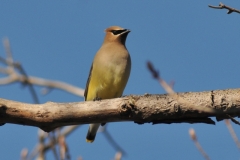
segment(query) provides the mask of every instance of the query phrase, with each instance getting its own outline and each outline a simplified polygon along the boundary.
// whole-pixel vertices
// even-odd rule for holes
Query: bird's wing
[[[84,94],[85,100],[86,102],[87,97],[89,84],[91,79],[92,70],[93,66],[93,65],[92,63],[91,67],[88,78],[85,89]]]

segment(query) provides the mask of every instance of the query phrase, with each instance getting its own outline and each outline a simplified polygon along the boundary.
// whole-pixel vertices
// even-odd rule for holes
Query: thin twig
[[[79,127],[82,125],[71,125],[73,126],[64,127],[61,131],[61,135],[65,137],[66,137],[74,131]]]
[[[227,9],[228,10],[227,14],[231,14],[233,12],[240,13],[240,10],[238,10],[234,8],[227,6],[220,2],[219,6],[207,5],[211,8],[218,9]]]
[[[21,155],[21,160],[27,160],[28,153],[28,149],[24,148],[23,148],[20,155]]]
[[[207,154],[203,149],[197,139],[197,137],[194,129],[190,128],[192,129],[189,129],[189,134],[195,145],[199,151],[206,160],[210,160],[209,156]]]
[[[13,67],[13,60],[12,53],[9,40],[8,38],[4,38],[3,40],[3,44],[6,52],[7,60],[6,58],[7,61],[5,62],[7,62],[9,66]]]
[[[59,139],[59,136],[63,136],[66,137],[80,126],[81,125],[74,125],[72,126],[64,127],[64,129],[62,129],[60,133],[56,138],[57,139]],[[58,143],[55,141],[50,141],[44,146],[44,150],[46,151],[50,149],[52,145],[56,145]]]
[[[29,86],[30,92],[33,98],[34,102],[34,103],[39,104],[40,103],[36,92],[32,84],[28,82],[30,81],[29,80],[28,76],[22,66],[23,65],[19,65],[19,68],[18,68],[20,72],[20,74],[21,72],[23,76],[24,74],[26,81],[25,80],[24,85],[27,84]]]
[[[37,85],[52,88],[59,89],[70,93],[83,98],[84,90],[76,86],[71,85],[63,82],[50,80],[45,79],[37,77],[29,76],[28,77],[28,83],[30,83],[34,85]],[[4,85],[13,83],[18,82],[23,82],[25,81],[25,77],[17,73],[15,73],[14,76],[10,75],[6,78],[0,78],[0,85]]]
[[[115,150],[121,153],[123,154],[121,155],[126,155],[126,152],[119,146],[121,145],[118,145],[116,141],[113,139],[111,135],[108,131],[106,127],[106,124],[105,126],[101,128],[101,132],[103,132],[103,134],[112,147],[116,149]]]
[[[45,160],[45,153],[43,149],[44,147],[44,136],[45,132],[39,129],[38,135],[39,141],[38,150],[37,154],[38,152],[38,158],[37,159]]]
[[[189,106],[193,106],[195,108],[200,111],[209,112],[215,112],[211,110],[204,110],[200,107],[194,105],[184,100],[173,91],[172,87],[165,82],[160,76],[158,71],[155,69],[154,68],[151,62],[147,62],[147,66],[150,72],[151,72],[153,77],[158,80],[161,85],[169,95],[170,95],[176,100],[186,104]],[[189,133],[196,146],[200,152],[206,160],[210,160],[208,156],[204,151],[200,144],[197,140],[197,138],[194,130],[190,128]]]
[[[51,147],[53,154],[56,160],[59,160],[58,154],[56,148],[54,144],[58,143],[57,142],[55,135],[55,132],[53,131],[48,134],[49,141],[50,139],[53,143],[52,142],[53,145]]]
[[[30,92],[33,98],[34,102],[34,103],[39,104],[39,100],[37,96],[36,92],[32,84],[30,83],[28,83],[28,76],[27,74],[21,65],[21,64],[16,65],[16,62],[15,64],[12,56],[12,53],[10,43],[8,38],[5,38],[3,42],[4,42],[4,47],[6,51],[7,59],[7,61],[6,61],[8,65],[11,69],[12,70],[14,70],[14,68],[17,68],[20,72],[25,78],[25,81],[21,83],[25,85],[26,83],[29,86]]]
[[[239,150],[240,148],[240,143],[236,134],[229,120],[227,120],[229,119],[225,120],[226,125],[234,141],[238,148]]]
[[[59,136],[58,141],[59,145],[60,153],[61,160],[67,159],[65,160],[70,160],[70,158],[69,149],[67,144],[65,140],[65,137],[63,136]]]
[[[115,155],[115,156],[114,160],[121,160],[122,156],[122,153],[121,152],[117,152]]]
[[[240,125],[240,122],[233,117],[228,114],[227,115],[231,120],[233,122],[238,125]]]
[[[202,107],[191,104],[187,101],[182,98],[175,93],[171,86],[167,84],[164,80],[165,79],[162,79],[159,73],[154,67],[150,61],[147,62],[147,67],[151,73],[153,77],[153,78],[158,80],[160,84],[169,95],[173,97],[172,98],[179,102],[179,103],[183,103],[188,107],[193,109],[196,110],[207,113],[214,113],[217,112],[213,109],[209,108],[202,108]]]
[[[28,75],[27,80],[28,84],[37,85],[46,87],[50,88],[54,88],[62,90],[70,93],[80,97],[83,97],[84,93],[84,90],[76,86],[71,85],[63,82],[50,80],[45,79],[37,77],[29,76]],[[4,68],[0,67],[0,72],[8,75],[7,77],[1,78],[0,79],[0,85],[4,85],[13,83],[17,82],[21,82],[22,83],[26,82],[26,76],[22,75],[18,73],[14,70],[13,71],[7,68]],[[0,62],[2,58],[0,56]]]
[[[5,68],[0,67],[0,72],[5,74],[9,76],[2,78],[0,78],[0,85],[8,84],[16,82],[20,82],[24,85],[28,85],[30,90],[30,92],[33,98],[35,103],[39,104],[39,101],[37,95],[33,86],[35,83],[39,85],[45,86],[51,89],[54,88],[60,88],[60,89],[68,91],[79,96],[83,96],[83,90],[78,88],[74,86],[69,85],[65,83],[47,80],[34,77],[29,77],[24,69],[20,63],[18,63],[14,62],[11,49],[10,43],[8,38],[4,38],[6,39],[3,39],[3,43],[7,59],[0,57],[0,62],[8,66]],[[59,143],[55,140],[54,133],[51,133],[54,135],[49,137],[44,137],[45,133],[44,135],[40,130],[39,139],[39,143],[34,150],[30,153],[28,158],[26,154],[25,158],[32,159],[38,154],[38,158],[45,158],[45,153],[48,149],[52,148],[55,158],[55,159],[59,159],[57,155],[57,150],[56,152],[55,145]],[[65,129],[63,133],[65,135],[67,135],[77,128],[77,126],[71,126],[67,127],[64,127]],[[46,139],[48,138],[50,139],[48,144],[44,144],[45,139]]]
[[[34,158],[38,153],[40,148],[43,148],[41,149],[45,152],[49,150],[49,148],[50,150],[52,146],[57,144],[57,142],[55,141],[51,141],[51,138],[50,141],[46,144],[44,144],[44,145],[40,147],[38,143],[35,148],[34,148],[30,154],[29,158],[27,159],[34,159]],[[61,134],[57,135],[56,139],[58,139],[60,135],[66,137],[68,136],[76,130],[80,125],[73,125],[71,126],[63,127],[63,128],[60,133]],[[44,141],[48,138],[48,135],[47,134],[43,134],[42,137]],[[43,131],[41,130],[40,130],[41,132]]]

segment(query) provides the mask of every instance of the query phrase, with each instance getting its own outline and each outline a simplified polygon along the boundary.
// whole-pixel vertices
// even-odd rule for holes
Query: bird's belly
[[[103,99],[107,99],[120,97],[121,96],[126,84],[126,81],[124,79],[125,76],[121,74],[114,73],[111,75],[106,75],[106,76],[99,86],[100,86],[97,90],[97,94],[98,98]]]
[[[121,63],[117,61],[110,62],[106,64],[107,63],[103,63],[100,65],[98,65],[102,67],[95,67],[93,64],[93,70],[91,77],[91,81],[90,81],[88,90],[89,90],[86,101],[87,100],[102,99],[107,99],[120,97],[122,94],[127,83],[130,72],[130,68],[128,65],[127,60],[123,61],[122,59]]]

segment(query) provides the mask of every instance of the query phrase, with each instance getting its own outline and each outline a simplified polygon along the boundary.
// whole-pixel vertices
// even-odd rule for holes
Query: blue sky
[[[168,82],[174,80],[175,84],[174,88],[176,92],[203,91],[233,88],[239,88],[240,77],[239,54],[240,31],[239,14],[234,13],[227,15],[225,10],[217,10],[208,8],[209,1],[194,1],[190,0],[180,1],[126,1],[65,1],[59,0],[45,1],[10,1],[0,1],[0,38],[8,37],[11,43],[14,59],[22,64],[29,75],[66,82],[84,88],[94,55],[101,45],[104,37],[104,29],[115,24],[131,30],[126,43],[132,59],[132,70],[128,84],[123,95],[136,94],[140,95],[145,93],[156,94],[166,93],[151,76],[146,67],[146,61],[150,60],[161,73],[162,77]],[[165,159],[173,160],[178,159],[203,159],[190,139],[188,133],[189,128],[194,128],[203,147],[212,159],[239,159],[239,152],[228,131],[224,122],[218,122],[215,126],[202,124],[189,124],[153,125],[149,124],[139,125],[129,122],[123,123],[112,123],[108,125],[108,130],[114,138],[127,152],[127,156],[123,157],[124,160]],[[37,128],[10,124],[0,127],[0,151],[2,159],[18,159],[22,148],[32,149],[37,141]],[[72,160],[80,156],[84,159],[113,159],[116,152],[108,143],[103,135],[99,133],[94,144],[86,144],[85,139],[88,125],[83,125],[67,138]],[[22,102],[33,103],[29,90],[18,83],[1,87],[0,97]],[[42,104],[48,101],[61,102],[70,102],[83,101],[83,99],[62,91],[55,90],[45,96],[38,95]],[[225,4],[240,9],[240,1],[229,0]],[[4,48],[0,44],[0,55],[5,57]],[[220,1],[212,0],[211,5],[218,5]],[[240,129],[234,124],[235,132],[239,133]],[[53,159],[52,153],[48,152],[48,159]],[[35,87],[40,94],[41,88]]]

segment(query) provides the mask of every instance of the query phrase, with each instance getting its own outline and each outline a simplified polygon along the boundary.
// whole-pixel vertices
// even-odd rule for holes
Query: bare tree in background
[[[22,66],[20,62],[15,62],[13,58],[9,40],[7,37],[3,41],[4,49],[5,47],[6,58],[0,57],[0,62],[6,66],[4,67],[0,67],[0,73],[7,75],[3,78],[0,78],[0,85],[6,85],[14,83],[21,83],[23,86],[28,87],[34,101],[34,103],[39,104],[38,96],[33,86],[34,85],[42,86],[43,88],[41,94],[45,95],[54,89],[58,89],[80,97],[84,97],[84,89],[59,81],[45,79],[37,77],[29,76]],[[69,148],[66,141],[66,137],[68,136],[81,125],[71,125],[73,126],[60,127],[56,129],[51,132],[47,133],[39,129],[38,134],[38,142],[30,153],[25,147],[21,152],[21,160],[29,160],[37,158],[39,160],[44,160],[47,151],[52,151],[56,160],[60,159],[61,160],[67,160],[71,159],[70,157]],[[115,141],[107,130],[107,126],[101,128],[101,132],[103,133],[107,140],[112,146],[116,151],[116,159],[121,159],[122,155],[127,154]]]
[[[240,100],[235,97],[233,92],[231,96],[231,102],[225,97],[225,102],[229,102],[225,105],[221,106],[229,109],[225,112],[223,112],[223,108],[204,108],[198,104],[187,100],[173,91],[173,85],[169,85],[161,78],[159,74],[150,62],[148,62],[147,66],[154,78],[158,81],[168,94],[171,99],[178,102],[174,107],[173,113],[179,114],[179,111],[187,111],[200,113],[198,116],[189,114],[185,117],[178,117],[174,119],[173,117],[159,120],[153,120],[154,118],[150,120],[133,119],[137,117],[131,113],[136,113],[135,102],[139,100],[134,96],[130,97],[131,103],[128,101],[127,105],[123,105],[122,113],[133,116],[131,120],[137,123],[141,123],[152,122],[153,124],[164,123],[181,123],[185,122],[190,123],[199,123],[214,124],[215,122],[208,117],[216,116],[217,120],[229,119],[236,124],[240,124],[234,117],[240,116],[240,104],[237,102]],[[20,83],[28,88],[35,103],[39,104],[38,96],[33,86],[36,85],[43,87],[42,94],[47,95],[52,89],[57,89],[65,91],[71,94],[83,97],[84,89],[63,82],[45,79],[28,75],[21,63],[14,61],[9,41],[6,37],[3,41],[6,54],[6,58],[0,57],[0,62],[6,66],[4,67],[0,67],[0,73],[7,75],[3,78],[0,78],[0,85],[5,85],[13,83]],[[64,127],[60,125],[61,127],[57,127],[50,128],[51,132],[47,133],[39,129],[38,134],[38,142],[31,152],[27,149],[23,148],[20,155],[22,160],[30,160],[36,158],[39,160],[44,160],[47,151],[51,151],[54,155],[55,159],[65,160],[71,159],[70,152],[70,148],[66,141],[66,138],[81,125],[72,125]],[[116,151],[115,160],[120,160],[122,156],[127,153],[115,141],[108,131],[106,126],[99,130],[103,133],[107,140]],[[203,149],[197,139],[194,129],[190,129],[189,132],[191,138],[202,155],[206,159],[210,159],[206,152]],[[239,10],[220,3],[219,6],[208,5],[210,8],[219,9],[227,9],[229,14],[234,13],[240,13]],[[229,120],[225,120],[226,125],[238,148],[240,149],[240,144],[236,134],[233,129]],[[210,93],[212,97],[218,94],[217,90],[214,94]],[[146,97],[150,97],[152,95],[143,95]],[[236,93],[239,93],[238,89]],[[153,115],[149,115],[150,118]],[[112,101],[106,102],[111,103]]]

